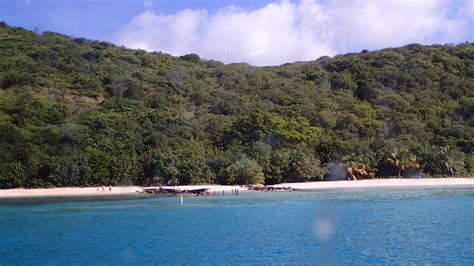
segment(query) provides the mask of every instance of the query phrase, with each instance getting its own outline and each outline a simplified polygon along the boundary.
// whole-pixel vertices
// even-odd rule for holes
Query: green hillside
[[[193,54],[180,57],[129,49],[104,42],[75,38],[51,32],[37,33],[0,23],[0,187],[77,186],[131,184],[146,185],[164,183],[171,179],[178,179],[182,183],[242,183],[322,180],[325,172],[337,163],[348,165],[362,162],[377,178],[408,174],[409,164],[419,164],[419,173],[432,176],[454,176],[474,174],[474,44],[424,46],[415,44],[399,48],[341,55],[274,67],[255,67],[245,64],[224,64],[211,60],[204,60]]]

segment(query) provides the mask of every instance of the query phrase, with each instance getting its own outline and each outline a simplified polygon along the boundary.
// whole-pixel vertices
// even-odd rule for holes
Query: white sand
[[[361,188],[384,187],[419,187],[442,186],[461,186],[474,188],[474,178],[428,178],[426,179],[373,179],[369,180],[347,181],[310,182],[300,183],[286,183],[274,185],[272,187],[289,187],[300,190],[309,190],[329,189],[352,188]]]
[[[105,187],[104,191],[102,191],[102,187],[87,187],[83,188],[75,187],[58,188],[42,189],[25,189],[21,188],[15,189],[8,189],[0,190],[0,198],[13,197],[45,196],[66,196],[85,195],[102,196],[111,195],[130,194],[134,194],[138,191],[142,191],[142,188],[137,186],[128,186],[124,187],[112,187],[112,191],[109,191],[109,187]]]
[[[308,190],[306,191],[325,189],[360,188],[383,187],[419,187],[442,186],[460,186],[474,188],[474,178],[434,178],[432,179],[376,179],[370,180],[348,181],[315,182],[295,183],[288,183],[273,185],[273,187],[289,187],[300,190]],[[30,189],[10,189],[0,190],[0,198],[15,197],[48,196],[77,196],[82,195],[101,196],[127,194],[135,194],[144,188],[135,186],[129,186],[125,187],[112,187],[111,192],[107,186],[103,192],[101,187],[73,188]],[[195,186],[166,186],[162,188],[171,188],[184,190],[206,188],[211,192],[222,193],[223,190],[227,194],[233,189],[238,189],[240,192],[248,189],[241,186],[201,185]]]
[[[0,189],[0,198],[15,197],[23,197],[46,196],[88,196],[98,196],[136,194],[139,192],[143,191],[143,187],[133,186],[127,186],[125,187],[112,187],[112,191],[109,191],[109,187],[105,187],[105,191],[102,191],[102,187],[88,187],[84,188],[74,187],[61,188],[41,189],[25,189],[21,188],[15,189]],[[208,188],[210,192],[216,191],[216,193],[222,193],[223,190],[230,194],[232,189],[247,190],[247,188],[239,186],[203,185],[199,185],[195,186],[165,186],[162,188],[169,188],[185,190],[204,188]]]

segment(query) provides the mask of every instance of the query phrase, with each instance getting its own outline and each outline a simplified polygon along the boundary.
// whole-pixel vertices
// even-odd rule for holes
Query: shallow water
[[[371,189],[286,193],[269,193],[247,192],[237,196],[185,197],[183,207],[178,197],[154,198],[129,197],[95,198],[87,197],[11,199],[0,199],[0,265],[23,264],[113,264],[119,262],[126,264],[228,264],[248,263],[253,264],[281,263],[312,264],[319,263],[342,264],[376,263],[413,264],[474,264],[474,191],[470,188],[434,188],[430,189]]]

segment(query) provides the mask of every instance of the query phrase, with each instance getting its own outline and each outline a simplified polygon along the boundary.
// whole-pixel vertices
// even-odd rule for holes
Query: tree
[[[76,152],[68,156],[58,157],[52,158],[50,165],[52,172],[50,177],[49,177],[54,184],[62,186],[86,186],[93,183],[92,178],[94,174],[91,168],[88,163],[88,159],[84,155],[84,153]],[[106,183],[102,183],[103,186]]]
[[[230,165],[226,170],[228,177],[228,182],[232,184],[263,184],[265,181],[261,166],[256,162],[246,157],[242,157]]]
[[[23,186],[25,185],[26,176],[24,175],[26,174],[24,169],[20,162],[12,162],[10,163],[0,163],[0,187],[1,189],[12,188]]]
[[[202,60],[198,55],[192,54],[176,57],[163,53],[129,49],[104,42],[75,38],[52,32],[40,34],[2,23],[0,27],[0,176],[1,187],[70,186],[120,184],[155,185],[178,179],[181,184],[263,182],[270,184],[292,181],[320,180],[323,168],[346,160],[364,164],[369,172],[376,171],[377,177],[404,176],[414,169],[421,174],[436,176],[457,176],[473,170],[474,135],[473,125],[474,96],[472,87],[474,45],[470,43],[455,45],[415,45],[320,58],[314,61],[292,63],[271,67],[256,67],[245,64],[225,64],[211,60]],[[329,169],[332,175],[337,176],[337,170]]]
[[[312,181],[323,180],[324,170],[321,166],[320,161],[312,156],[305,154],[300,151],[294,151],[290,156],[288,168],[286,170],[284,175],[286,182],[299,182]]]
[[[197,63],[201,62],[201,57],[200,59],[199,55],[193,53],[191,54],[187,54],[179,57],[182,59],[193,63]]]
[[[438,176],[461,176],[467,174],[464,161],[465,159],[465,154],[454,148],[448,146],[442,147],[429,146],[431,147],[425,147],[420,153],[420,161],[424,171],[427,173]]]

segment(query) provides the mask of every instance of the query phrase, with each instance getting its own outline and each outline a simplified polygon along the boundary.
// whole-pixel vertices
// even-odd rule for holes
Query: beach
[[[308,191],[326,189],[362,188],[390,187],[411,188],[437,186],[461,186],[474,188],[474,178],[469,177],[467,178],[437,178],[415,179],[373,179],[353,181],[335,181],[315,182],[293,183],[287,183],[272,185],[272,187],[290,187],[297,190],[304,191]]]
[[[122,187],[113,187],[109,192],[109,187],[104,187],[104,191],[101,187],[73,187],[51,188],[26,189],[22,188],[10,189],[4,189],[0,190],[0,198],[15,197],[26,197],[49,196],[78,196],[82,195],[86,196],[88,195],[92,196],[111,195],[130,194],[134,194],[143,189],[137,186],[126,186]]]
[[[107,185],[102,191],[102,187],[75,187],[53,188],[26,189],[22,188],[10,189],[0,189],[0,198],[23,197],[59,196],[96,196],[119,195],[124,195],[137,194],[142,191],[146,187],[134,186],[127,186],[113,187],[109,190]],[[163,188],[170,188],[184,190],[206,188],[211,192],[231,191],[233,189],[246,190],[246,187],[236,186],[206,185],[197,185],[191,186],[163,186]]]
[[[378,179],[351,181],[329,181],[315,182],[293,183],[284,183],[270,186],[275,188],[290,187],[299,191],[310,191],[332,189],[365,188],[390,187],[410,188],[442,186],[449,186],[453,187],[458,186],[474,188],[474,178],[429,178],[425,179]],[[125,186],[121,187],[112,187],[110,191],[108,187],[104,187],[104,191],[101,187],[76,187],[54,188],[26,189],[22,188],[12,189],[4,189],[0,190],[0,198],[21,197],[58,196],[97,196],[137,194],[142,191],[146,187],[132,186]],[[163,186],[163,188],[186,190],[207,188],[209,192],[215,192],[229,191],[237,189],[241,191],[247,190],[246,186],[206,185],[184,185],[182,186]]]

